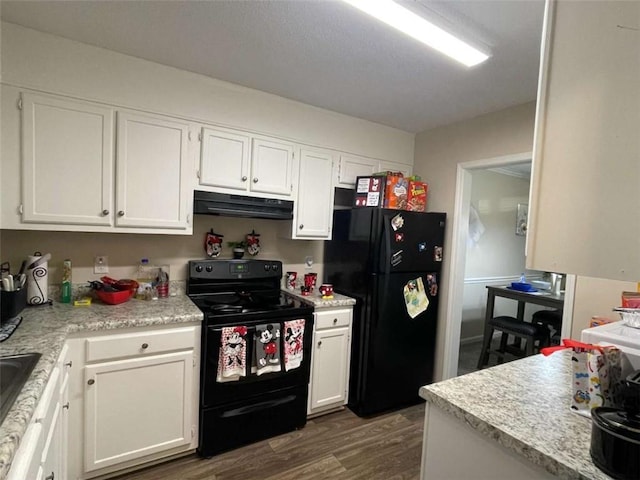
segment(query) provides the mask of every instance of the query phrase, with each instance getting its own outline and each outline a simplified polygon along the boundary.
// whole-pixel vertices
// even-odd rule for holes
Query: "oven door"
[[[239,321],[237,325],[247,326],[246,341],[246,356],[245,375],[234,381],[218,382],[218,366],[222,341],[222,326],[208,326],[203,336],[201,379],[201,404],[203,408],[246,400],[272,392],[297,386],[307,386],[309,382],[311,347],[313,328],[313,315],[273,319],[266,321],[247,323]],[[279,340],[281,356],[281,371],[265,373],[258,375],[252,372],[254,354],[256,326],[265,323],[279,323],[281,334]],[[301,318],[305,320],[303,343],[303,356],[299,367],[285,372],[284,361],[284,335],[283,326],[284,322]]]

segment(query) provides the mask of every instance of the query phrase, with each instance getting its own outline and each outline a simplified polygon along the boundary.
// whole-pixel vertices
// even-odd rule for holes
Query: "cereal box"
[[[362,177],[358,176],[356,180],[356,190],[354,198],[354,207],[382,207],[384,204],[384,198],[386,182],[386,177],[382,176],[372,176]]]
[[[414,180],[410,180],[408,183],[408,195],[407,199],[406,210],[413,211],[424,212],[426,211],[427,195],[428,186],[425,182]]]
[[[388,172],[386,178],[385,199],[384,204],[385,208],[402,210],[406,209],[408,190],[408,182],[400,172]]]

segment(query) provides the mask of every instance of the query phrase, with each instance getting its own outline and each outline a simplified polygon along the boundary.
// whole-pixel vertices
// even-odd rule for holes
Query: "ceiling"
[[[316,106],[412,132],[418,132],[534,100],[536,93],[544,0],[399,1],[417,13],[463,36],[473,43],[491,51],[491,59],[476,67],[466,68],[338,0],[256,0],[164,1],[150,0],[4,1],[0,3],[2,20],[104,48],[267,92]]]

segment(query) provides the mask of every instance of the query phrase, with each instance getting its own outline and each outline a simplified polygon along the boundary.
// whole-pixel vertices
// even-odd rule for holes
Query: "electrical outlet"
[[[309,269],[312,268],[312,267],[314,263],[313,257],[309,256],[306,256],[305,259],[305,268]]]
[[[109,273],[108,261],[108,257],[103,255],[99,255],[94,258],[94,274],[105,274]]]

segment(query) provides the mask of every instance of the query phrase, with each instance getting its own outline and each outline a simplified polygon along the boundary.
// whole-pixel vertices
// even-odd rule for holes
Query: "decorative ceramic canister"
[[[260,245],[259,240],[260,234],[257,234],[254,229],[252,232],[246,235],[247,252],[251,255],[254,256],[258,254],[260,250]]]
[[[206,255],[211,258],[214,258],[219,256],[222,250],[222,240],[224,236],[220,234],[214,233],[213,228],[206,234],[205,241],[205,246],[204,244]]]

